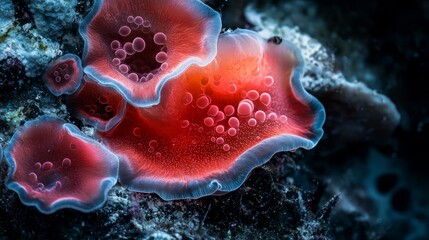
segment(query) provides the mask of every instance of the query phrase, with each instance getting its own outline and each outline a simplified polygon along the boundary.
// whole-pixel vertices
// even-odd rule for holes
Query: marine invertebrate
[[[17,192],[21,200],[24,204],[37,207],[43,213],[51,213],[62,208],[73,208],[83,212],[87,212],[99,207],[105,202],[107,192],[116,182],[118,170],[118,158],[102,145],[82,134],[74,125],[68,124],[58,118],[45,116],[28,122],[14,134],[9,145],[5,148],[5,156],[9,169],[8,176],[6,182],[7,187]]]
[[[126,106],[126,101],[113,89],[109,87],[103,87],[96,83],[91,79],[85,75],[83,86],[75,93],[68,96],[67,101],[72,113],[85,123],[93,126],[97,129],[103,131],[109,130],[121,120],[124,114]]]
[[[126,0],[122,1],[108,0],[96,0],[92,10],[80,25],[80,32],[85,41],[83,60],[85,66],[84,71],[101,85],[113,87],[128,101],[135,106],[149,106],[159,102],[159,92],[167,80],[176,77],[192,64],[203,66],[209,63],[214,57],[216,53],[216,41],[221,28],[220,15],[199,0],[191,1],[154,0],[146,1],[138,1]]]
[[[57,96],[64,94],[70,94],[76,91],[79,87],[83,76],[83,72],[80,58],[73,54],[67,54],[52,62],[44,74],[43,78],[47,86],[51,93]]]
[[[177,78],[167,83],[161,91],[161,104],[147,108],[128,107],[123,120],[109,131],[97,133],[100,137],[120,158],[120,182],[131,190],[146,192],[155,192],[165,199],[196,198],[218,192],[231,191],[239,187],[252,169],[268,161],[274,153],[302,148],[311,149],[322,136],[321,126],[324,120],[324,111],[322,105],[304,90],[300,82],[303,66],[302,58],[298,50],[291,44],[285,41],[280,44],[268,42],[253,31],[237,30],[220,36],[218,43],[218,53],[214,61],[205,67],[192,66]]]

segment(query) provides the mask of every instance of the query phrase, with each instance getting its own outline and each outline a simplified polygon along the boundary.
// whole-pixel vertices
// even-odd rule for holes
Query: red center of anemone
[[[150,21],[140,16],[128,16],[124,25],[120,26],[117,30],[116,38],[111,41],[110,45],[112,60],[112,62],[123,75],[133,82],[145,82],[151,80],[155,74],[166,69],[168,65],[166,62],[168,57],[168,53],[166,44],[167,38],[163,32],[153,32],[152,30]]]

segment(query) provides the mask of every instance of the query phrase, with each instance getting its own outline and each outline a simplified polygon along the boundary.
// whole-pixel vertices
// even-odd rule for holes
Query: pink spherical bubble
[[[151,80],[154,76],[154,74],[150,73],[146,76],[147,81]]]
[[[280,122],[282,123],[286,123],[288,120],[286,116],[285,115],[281,115],[279,118]]]
[[[131,31],[130,27],[126,26],[122,26],[118,31],[118,34],[124,37],[128,36],[131,32]]]
[[[155,34],[153,38],[154,42],[158,45],[162,45],[166,44],[167,38],[167,37],[164,33],[160,32],[159,32]]]
[[[259,93],[255,90],[249,90],[251,91],[247,92],[247,98],[248,98],[253,101],[258,99],[259,97]]]
[[[187,92],[182,96],[182,104],[187,105],[189,105],[193,100],[193,95],[191,93]]]
[[[124,49],[127,54],[128,55],[132,55],[136,52],[133,47],[133,44],[129,42],[128,42],[124,44]]]
[[[225,118],[225,114],[221,111],[219,111],[216,115],[215,117],[215,121],[218,122],[223,121]]]
[[[239,120],[235,117],[231,117],[228,121],[229,126],[232,128],[238,129],[240,125],[240,124]]]
[[[255,114],[255,118],[258,122],[262,123],[265,122],[266,118],[266,116],[265,112],[258,110],[258,112],[257,110]]]
[[[235,112],[235,110],[233,106],[232,105],[228,105],[224,107],[224,112],[226,116],[232,116]]]
[[[119,58],[114,58],[112,61],[113,65],[118,66],[120,65],[121,61]]]
[[[168,68],[168,63],[164,62],[163,64],[162,62],[160,69],[164,71],[165,70]]]
[[[261,103],[267,106],[271,103],[271,95],[267,93],[263,93],[261,94],[259,99]]]
[[[257,122],[256,119],[252,118],[251,117],[248,121],[248,125],[252,127],[256,126]]]
[[[145,41],[141,37],[137,37],[133,40],[132,45],[133,49],[137,52],[141,52],[145,49],[146,45]]]
[[[167,53],[163,52],[158,52],[160,53],[157,53],[155,58],[157,62],[162,63],[166,61],[167,59]]]
[[[71,160],[68,158],[64,158],[62,161],[62,167],[67,168],[71,165]]]
[[[208,127],[212,127],[214,125],[214,121],[213,118],[209,117],[206,117],[204,120],[204,124]]]
[[[242,100],[239,104],[237,110],[237,114],[240,116],[250,116],[253,111],[254,107],[252,102],[248,100]]]
[[[224,138],[220,137],[219,136],[216,140],[216,143],[219,144],[223,144],[224,142]]]
[[[125,59],[127,55],[126,51],[122,49],[119,49],[115,51],[115,55],[118,59],[123,60]]]
[[[120,64],[122,65],[119,65],[119,71],[122,73],[126,73],[130,70],[129,69],[128,65],[124,64]]]
[[[230,145],[228,144],[224,144],[223,147],[224,152],[225,151],[229,151],[230,149]]]
[[[273,112],[268,114],[268,119],[272,121],[273,121],[277,120],[277,114]]]
[[[216,125],[215,131],[219,134],[223,133],[225,130],[224,126],[222,125],[218,125],[217,127]]]
[[[180,124],[181,128],[187,128],[190,124],[191,123],[187,120],[183,120],[183,122],[182,120]]]
[[[134,18],[134,23],[138,25],[142,25],[144,23],[144,19],[140,16],[138,16]]]
[[[232,83],[228,85],[228,93],[232,94],[236,92],[237,90],[237,88],[235,84]]]
[[[263,80],[263,81],[266,86],[270,87],[274,84],[274,80],[272,76],[266,76]]]
[[[196,102],[197,107],[201,108],[202,109],[206,108],[210,103],[210,101],[207,96],[202,96],[198,98]]]
[[[134,21],[134,17],[132,16],[128,16],[127,19],[128,24],[129,23],[133,23]]]
[[[219,110],[218,106],[214,105],[211,105],[208,110],[207,113],[208,116],[215,117],[219,111]]]
[[[129,79],[134,82],[137,82],[139,79],[138,75],[136,73],[132,73],[128,75],[128,79]]]
[[[237,132],[238,131],[234,128],[229,128],[227,132],[229,134],[227,135],[234,136],[235,136]]]
[[[121,47],[121,43],[117,40],[113,40],[110,45],[112,50],[116,50],[120,48]]]

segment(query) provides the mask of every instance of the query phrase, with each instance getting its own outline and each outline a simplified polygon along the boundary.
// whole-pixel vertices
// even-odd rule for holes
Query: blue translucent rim
[[[27,122],[15,132],[4,152],[6,162],[9,167],[5,183],[8,188],[16,192],[24,205],[37,207],[36,208],[41,212],[45,214],[50,214],[60,209],[71,208],[83,212],[89,212],[99,208],[106,202],[108,191],[116,184],[118,176],[119,162],[118,158],[108,149],[98,142],[81,133],[77,127],[71,124],[66,123],[61,119],[54,116],[43,116]],[[45,122],[48,121],[54,121],[63,124],[63,127],[72,135],[93,144],[102,149],[110,161],[105,162],[110,164],[110,176],[103,179],[100,183],[100,191],[97,196],[91,203],[84,203],[75,198],[62,198],[58,200],[51,205],[47,205],[43,202],[36,198],[30,198],[27,193],[24,187],[12,179],[16,170],[16,163],[12,153],[15,145],[22,132],[31,127]]]
[[[49,86],[48,81],[46,78],[45,74],[43,74],[43,80],[45,84],[49,90],[53,95],[58,96],[65,94],[71,94],[75,92],[80,86],[82,81],[83,75],[83,71],[81,59],[76,55],[74,54],[69,53],[60,57],[54,61],[49,65],[47,69],[51,68],[54,65],[59,62],[71,59],[75,61],[78,67],[78,79],[76,85],[74,87],[64,91],[58,91],[53,88]]]

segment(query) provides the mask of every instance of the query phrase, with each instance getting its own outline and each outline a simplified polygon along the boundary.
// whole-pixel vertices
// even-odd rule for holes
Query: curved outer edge
[[[323,135],[323,131],[322,127],[325,120],[325,111],[323,105],[313,96],[307,92],[302,85],[300,79],[304,72],[304,61],[299,49],[290,42],[283,40],[289,49],[291,49],[297,60],[297,64],[292,73],[290,80],[296,96],[307,103],[315,114],[315,121],[312,130],[314,137],[310,139],[288,134],[281,135],[269,138],[259,143],[239,156],[229,170],[221,173],[211,175],[205,179],[200,179],[187,183],[169,182],[147,178],[138,178],[133,180],[127,188],[133,191],[158,194],[163,200],[190,199],[194,199],[209,195],[226,193],[238,189],[248,177],[250,173],[253,169],[262,165],[269,161],[275,153],[283,151],[291,151],[299,148],[310,149],[314,147],[319,141]],[[132,169],[127,164],[127,157],[122,155],[118,155],[120,162],[120,171],[129,171]]]
[[[16,192],[24,205],[37,207],[36,208],[41,212],[45,214],[50,214],[58,210],[66,208],[71,208],[83,212],[90,212],[101,207],[106,202],[108,191],[116,184],[118,176],[119,162],[118,157],[103,145],[80,132],[76,126],[64,122],[64,120],[54,116],[42,116],[34,120],[27,122],[15,132],[4,152],[6,162],[9,166],[8,173],[5,183],[8,188]],[[62,198],[56,201],[52,205],[48,206],[36,198],[32,199],[28,197],[26,190],[18,182],[11,180],[16,170],[16,163],[12,155],[13,147],[22,131],[30,127],[47,120],[61,121],[63,123],[63,127],[72,135],[79,138],[96,145],[103,149],[108,156],[111,157],[112,161],[110,161],[112,171],[111,172],[112,176],[104,179],[100,184],[100,188],[102,191],[92,204],[87,204],[79,201],[79,199],[70,197],[66,198]]]
[[[68,53],[64,55],[55,60],[49,65],[47,69],[48,69],[53,66],[56,62],[65,60],[69,58],[70,58],[76,61],[78,68],[78,79],[75,87],[69,90],[62,92],[60,92],[56,91],[49,86],[49,85],[44,73],[42,76],[43,80],[45,83],[50,92],[57,97],[64,94],[71,94],[75,92],[80,86],[82,82],[83,74],[82,62],[80,58],[76,55],[74,54]]]
[[[114,79],[104,76],[94,68],[89,65],[84,67],[84,72],[99,83],[100,85],[113,88],[119,92],[131,105],[138,107],[148,107],[159,104],[161,91],[166,82],[177,77],[193,64],[195,64],[201,67],[208,65],[216,57],[217,51],[217,40],[221,30],[222,25],[221,21],[220,14],[199,0],[194,1],[200,4],[197,6],[201,11],[205,11],[213,17],[207,25],[210,26],[204,34],[201,34],[205,36],[204,43],[210,54],[205,60],[197,57],[192,57],[178,65],[175,71],[163,77],[155,89],[155,98],[151,99],[140,99],[132,95],[130,91],[122,85],[116,83]],[[85,36],[87,35],[87,27],[91,21],[95,16],[101,7],[103,0],[96,0],[90,13],[84,18],[79,27],[79,31],[84,41],[83,59],[86,59],[86,55],[88,54],[89,42]]]
[[[77,113],[76,116],[79,119],[86,125],[89,125],[97,129],[97,130],[105,132],[108,131],[118,124],[123,118],[125,114],[127,102],[125,101],[123,101],[122,105],[121,103],[121,108],[119,113],[114,117],[108,121],[107,122],[106,124],[101,124],[95,120],[84,118],[81,114]]]

